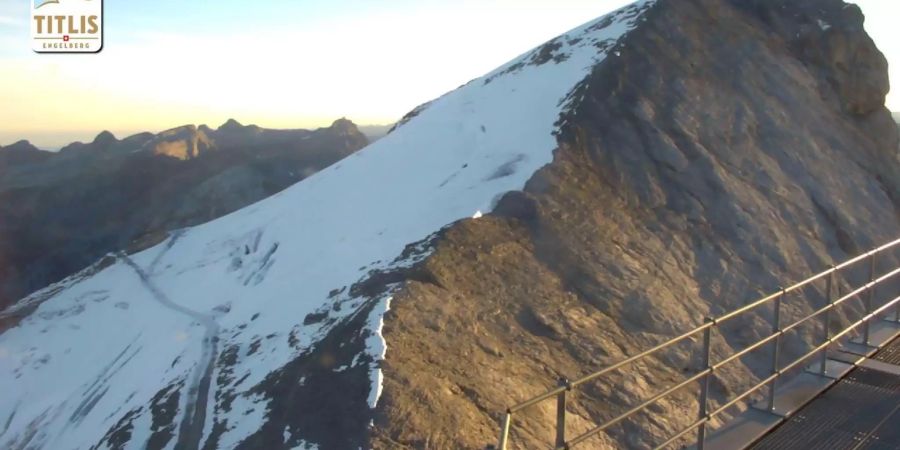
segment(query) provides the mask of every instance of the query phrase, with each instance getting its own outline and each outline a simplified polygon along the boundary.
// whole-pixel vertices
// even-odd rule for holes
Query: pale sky
[[[359,124],[390,124],[414,107],[483,74],[555,36],[625,4],[629,0],[269,0],[265,1],[105,0],[105,47],[100,54],[68,55],[31,53],[29,39],[29,0],[0,0],[0,146],[25,138],[43,148],[57,148],[73,140],[89,140],[106,128],[120,137],[139,131],[158,131],[189,123],[217,126],[229,118],[270,128],[307,128],[327,125],[344,115]],[[867,17],[867,28],[890,61],[900,61],[900,34],[895,30],[900,4],[897,0],[859,0]],[[887,99],[889,108],[900,111],[900,95],[894,94]],[[892,84],[900,87],[900,70],[892,69]]]

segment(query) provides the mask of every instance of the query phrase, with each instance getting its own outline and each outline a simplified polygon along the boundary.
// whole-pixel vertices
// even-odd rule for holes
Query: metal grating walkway
[[[900,339],[897,339],[886,347],[873,356],[873,359],[887,363],[896,365],[900,366]]]
[[[872,358],[881,364],[878,369],[869,367],[859,367],[788,419],[782,425],[755,444],[752,448],[762,450],[788,449],[829,450],[877,450],[900,449],[900,366],[888,365],[900,363],[900,339],[896,339]]]

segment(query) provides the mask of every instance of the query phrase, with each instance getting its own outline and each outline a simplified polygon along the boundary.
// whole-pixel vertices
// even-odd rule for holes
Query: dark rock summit
[[[237,130],[244,128],[244,126],[234,119],[230,118],[217,129],[218,131]]]
[[[1,149],[7,152],[19,152],[23,153],[32,152],[36,152],[40,150],[33,145],[27,140],[20,140],[8,146],[4,147],[0,146],[0,150]]]
[[[5,147],[0,146],[0,177],[11,166],[27,164],[33,164],[43,162],[50,158],[53,154],[50,152],[40,150],[34,146],[27,140],[22,140]]]
[[[107,148],[114,144],[118,142],[118,141],[112,133],[108,131],[104,131],[99,133],[92,142],[92,145],[98,148],[102,149]]]
[[[434,252],[415,269],[430,282],[407,280],[385,317],[384,395],[378,406],[371,444],[376,448],[481,448],[496,441],[500,414],[505,408],[553,387],[559,377],[576,377],[636,353],[702,323],[703,317],[721,314],[900,235],[900,166],[897,128],[883,105],[888,86],[885,59],[864,31],[861,10],[838,0],[659,0],[646,14],[643,22],[615,46],[619,52],[598,64],[578,88],[577,101],[563,118],[553,162],[534,175],[522,193],[504,196],[493,215],[452,225],[434,243]],[[599,382],[579,392],[569,411],[569,433],[576,434],[651,397],[697,363],[689,348],[647,362],[640,370]],[[696,419],[696,396],[687,393],[656,405],[654,411],[585,445],[589,448],[608,448],[610,437],[630,448],[650,448]],[[550,402],[519,415],[513,429],[513,448],[541,448],[551,445],[556,406]],[[713,383],[713,404],[728,398],[768,371],[768,361],[749,358],[718,372]],[[715,356],[746,344],[753,329],[765,329],[769,311],[761,311],[728,329],[713,343]],[[785,304],[788,316],[798,318],[813,310],[809,299],[793,298]],[[797,356],[814,330],[805,330],[786,344],[787,352]]]
[[[150,133],[140,133],[126,138],[120,141],[110,131],[103,131],[96,136],[90,143],[74,142],[67,145],[61,148],[59,153],[71,157],[75,155],[83,155],[88,154],[96,157],[102,153],[106,153],[109,155],[133,152],[146,142],[155,136]],[[68,159],[62,157],[57,160],[63,160]]]
[[[351,121],[340,119],[332,127],[313,130],[270,130],[230,120],[216,130],[203,126],[186,125],[156,134],[142,133],[119,140],[111,132],[103,131],[90,143],[71,143],[57,153],[40,151],[25,140],[0,149],[0,309],[29,293],[86,267],[108,252],[139,248],[155,243],[165,237],[167,231],[209,221],[278,192],[365,146],[368,142]]]
[[[887,61],[863,29],[864,16],[858,6],[837,0],[803,0],[782,2],[779,6],[782,10],[775,13],[768,0],[754,0],[736,4],[755,16],[769,26],[771,31],[778,35],[803,63],[817,72],[820,80],[830,84],[844,109],[853,115],[864,115],[884,109],[884,98],[890,89],[887,68]]]

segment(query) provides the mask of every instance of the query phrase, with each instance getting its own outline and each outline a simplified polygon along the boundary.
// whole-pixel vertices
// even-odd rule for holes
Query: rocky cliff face
[[[328,128],[316,130],[269,130],[254,126],[243,126],[232,119],[217,130],[189,125],[157,134],[143,133],[119,140],[108,132],[101,133],[91,143],[72,143],[57,153],[40,151],[25,141],[0,149],[0,291],[0,309],[25,295],[86,267],[108,252],[139,248],[158,242],[168,231],[209,221],[276,193],[365,146],[369,142],[350,121],[341,118]]]
[[[385,320],[384,395],[378,409],[373,444],[376,448],[480,448],[496,440],[499,415],[505,408],[552,388],[559,377],[576,377],[640,351],[702,323],[702,317],[718,315],[900,235],[900,165],[897,158],[897,130],[882,102],[888,89],[885,59],[864,32],[861,10],[840,1],[659,0],[644,16],[638,27],[615,45],[615,55],[598,64],[577,89],[578,103],[562,117],[553,162],[536,172],[521,192],[507,194],[489,217],[454,224],[433,241],[434,250],[395,296]],[[690,349],[680,349],[629,375],[592,385],[570,405],[570,433],[576,434],[655,394],[697,363]],[[610,436],[627,448],[647,448],[694,420],[697,400],[688,394],[655,407],[652,415],[611,431]],[[514,448],[541,448],[552,444],[555,405],[550,401],[518,419],[513,432]],[[748,386],[766,369],[768,362],[749,358],[717,375],[713,387],[717,401]],[[747,344],[769,319],[767,310],[732,327],[714,345],[715,354]],[[800,318],[821,302],[821,291],[786,302],[789,317]],[[793,355],[803,349],[802,336],[788,344]],[[598,449],[612,443],[604,436],[586,445]]]

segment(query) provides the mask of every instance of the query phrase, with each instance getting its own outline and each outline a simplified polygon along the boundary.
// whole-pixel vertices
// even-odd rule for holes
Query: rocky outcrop
[[[190,125],[176,128],[157,134],[143,133],[120,140],[105,130],[89,143],[72,143],[57,153],[40,151],[24,141],[0,149],[0,309],[31,292],[86,267],[108,252],[141,248],[163,239],[167,231],[209,221],[278,192],[365,146],[368,142],[351,121],[342,118],[329,127],[316,130],[269,130],[254,126],[244,126],[232,120],[216,130]]]
[[[636,353],[701,323],[704,316],[718,315],[900,235],[900,162],[897,158],[897,130],[883,104],[887,88],[886,61],[864,31],[860,9],[837,0],[816,1],[659,0],[638,27],[615,46],[615,55],[598,64],[572,97],[578,100],[563,117],[553,162],[534,175],[523,191],[503,196],[492,215],[456,223],[434,240],[432,252],[393,298],[385,323],[384,394],[378,406],[372,440],[374,448],[481,448],[496,441],[500,413],[509,406],[553,387],[559,377],[575,377]],[[695,347],[687,346],[651,360],[637,370],[587,386],[570,405],[569,432],[575,434],[644,400],[698,366]],[[696,398],[687,391],[586,446],[604,449],[610,436],[630,448],[652,448],[659,439],[695,420]],[[518,417],[513,429],[513,448],[542,448],[552,443],[555,403],[547,402]],[[760,356],[723,369],[713,380],[713,402],[721,402],[759,378],[770,364]],[[767,310],[728,326],[713,344],[716,357],[747,344],[769,321]],[[821,285],[805,297],[788,299],[786,316],[799,319],[822,301]],[[813,330],[805,330],[787,340],[787,354],[800,355]]]
[[[864,18],[861,9],[855,5],[845,5],[839,0],[820,1],[816,0],[784,1],[779,4],[780,11],[775,11],[771,6],[771,0],[753,0],[737,4],[763,22],[786,43],[788,48],[797,56],[799,60],[818,73],[820,79],[830,84],[845,111],[855,115],[864,115],[883,109],[885,96],[890,89],[887,68],[887,61],[863,29]]]
[[[214,142],[205,132],[201,131],[195,125],[188,125],[164,131],[145,144],[143,149],[155,155],[163,155],[182,160],[185,160],[197,158],[214,148]]]
[[[84,156],[91,156],[96,157],[102,155],[109,155],[128,152],[133,152],[139,148],[155,136],[150,133],[142,133],[130,136],[120,141],[110,131],[103,131],[97,135],[93,141],[88,143],[74,142],[65,146],[60,149],[60,155],[65,155],[72,158]]]
[[[14,166],[33,164],[43,162],[54,155],[50,152],[40,150],[34,146],[27,140],[22,140],[5,147],[0,147],[0,175],[6,170]]]

